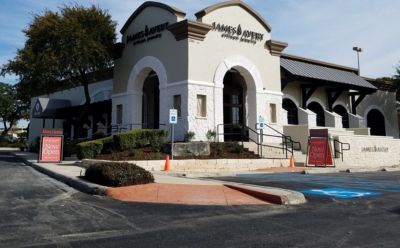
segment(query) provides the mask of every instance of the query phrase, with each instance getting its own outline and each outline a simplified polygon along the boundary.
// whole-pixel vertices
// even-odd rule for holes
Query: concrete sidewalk
[[[155,183],[151,184],[115,188],[103,186],[88,182],[81,177],[85,174],[85,168],[81,167],[79,161],[65,161],[61,163],[37,163],[37,154],[26,152],[8,150],[8,152],[19,158],[37,170],[69,185],[83,192],[91,194],[106,195],[119,200],[128,201],[157,203],[180,204],[209,205],[247,205],[275,203],[278,204],[301,204],[306,202],[303,194],[289,190],[231,183],[213,180],[206,180],[195,178],[190,178],[178,176],[174,173],[156,172],[152,172],[155,179]]]

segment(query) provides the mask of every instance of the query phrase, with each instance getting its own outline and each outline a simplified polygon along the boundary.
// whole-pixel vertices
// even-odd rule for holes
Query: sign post
[[[307,157],[306,166],[312,165],[317,166],[322,166],[326,167],[330,165],[334,167],[334,162],[332,157],[332,153],[329,141],[328,134],[328,129],[310,129],[310,135],[308,140]]]
[[[39,155],[38,162],[45,162],[49,163],[56,162],[60,162],[62,161],[63,153],[63,130],[61,129],[43,129],[42,131],[41,138]]]
[[[170,109],[169,112],[169,122],[172,126],[171,144],[171,158],[173,161],[174,147],[174,127],[176,123],[177,125],[178,113],[177,109]]]
[[[264,117],[260,115],[258,119],[257,128],[259,131],[260,129],[259,138],[259,148],[260,154],[259,152],[261,159],[263,156],[263,131],[265,128],[265,121]]]

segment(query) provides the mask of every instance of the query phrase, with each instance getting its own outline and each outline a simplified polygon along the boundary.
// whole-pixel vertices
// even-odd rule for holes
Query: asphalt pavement
[[[344,174],[336,175],[351,181],[364,180],[364,184],[379,180],[382,194],[376,196],[346,199],[313,195],[308,203],[302,205],[232,206],[206,206],[134,203],[117,201],[106,197],[84,194],[46,176],[25,165],[13,157],[0,153],[0,217],[0,247],[398,247],[400,243],[398,232],[400,225],[400,194],[387,185],[398,182],[400,175],[392,172],[364,174]],[[276,178],[273,180],[248,178],[256,184],[264,183],[278,183],[286,180]],[[332,187],[333,185],[318,185],[311,182],[309,177],[305,177],[311,187]],[[287,185],[291,185],[290,181],[291,175],[287,175]],[[293,178],[297,186],[302,184]]]

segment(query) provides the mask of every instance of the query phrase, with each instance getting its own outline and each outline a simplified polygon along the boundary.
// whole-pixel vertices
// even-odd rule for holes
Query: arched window
[[[312,103],[308,104],[307,109],[308,109],[315,113],[316,115],[317,126],[325,126],[325,113],[323,108],[319,103],[315,102],[310,102]]]
[[[385,126],[385,120],[384,116],[380,111],[376,109],[372,109],[367,115],[367,127],[370,128],[370,133],[371,135],[384,136],[386,135]]]
[[[346,109],[346,108],[341,105],[336,105],[333,109],[333,111],[342,117],[342,124],[343,128],[349,128],[349,118],[348,113]]]
[[[287,112],[288,125],[289,124],[298,125],[298,109],[295,103],[291,100],[287,98],[285,98],[284,100],[283,98],[282,108],[286,110]]]

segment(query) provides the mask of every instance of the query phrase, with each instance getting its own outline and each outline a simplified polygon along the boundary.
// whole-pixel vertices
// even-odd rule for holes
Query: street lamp
[[[358,47],[353,47],[353,51],[356,51],[357,53],[358,68],[358,75],[360,75],[360,66],[359,53],[362,52],[362,48]]]

